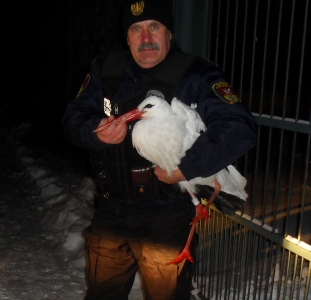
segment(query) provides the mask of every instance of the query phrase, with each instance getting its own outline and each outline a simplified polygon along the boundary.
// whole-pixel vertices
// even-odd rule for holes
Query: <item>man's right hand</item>
[[[101,120],[101,121],[98,125],[98,127],[104,125],[108,122],[112,122],[110,126],[105,129],[100,131],[96,133],[97,137],[100,141],[105,143],[108,144],[118,144],[122,142],[126,136],[127,130],[126,120],[122,118],[117,121],[112,120],[115,120],[114,116],[110,115],[109,118],[105,118]]]

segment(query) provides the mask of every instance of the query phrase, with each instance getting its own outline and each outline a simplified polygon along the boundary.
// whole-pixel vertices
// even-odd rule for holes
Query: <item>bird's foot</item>
[[[191,222],[190,225],[192,225],[196,223],[202,219],[206,219],[205,220],[207,223],[210,217],[209,212],[208,214],[208,210],[206,206],[198,205],[197,207],[197,211],[196,215]]]
[[[166,265],[174,264],[178,265],[179,264],[185,260],[187,260],[193,263],[194,261],[192,255],[191,255],[189,250],[187,249],[183,249],[183,250],[179,255],[178,257],[171,261],[166,263]]]

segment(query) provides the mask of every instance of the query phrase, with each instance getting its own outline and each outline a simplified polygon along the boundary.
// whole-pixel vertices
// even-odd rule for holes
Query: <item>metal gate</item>
[[[245,0],[205,0],[179,1],[172,1],[176,24],[175,35],[182,49],[218,63],[227,74],[231,83],[243,102],[249,106],[259,126],[259,134],[257,146],[236,162],[236,166],[248,180],[247,189],[249,196],[244,210],[231,217],[223,216],[216,210],[211,210],[211,218],[208,224],[200,223],[198,230],[199,244],[196,261],[194,283],[198,299],[311,299],[310,279],[311,273],[311,161],[310,153],[311,135],[311,100],[309,88],[311,74],[309,57],[311,52],[310,45],[310,13],[309,0],[294,1],[270,0],[265,1]]]

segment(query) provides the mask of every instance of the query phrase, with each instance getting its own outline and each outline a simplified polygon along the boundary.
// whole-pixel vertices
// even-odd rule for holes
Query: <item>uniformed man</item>
[[[166,263],[176,258],[185,245],[190,229],[189,223],[195,215],[195,209],[188,193],[180,193],[175,184],[182,180],[190,180],[199,176],[206,177],[214,174],[235,161],[256,144],[256,124],[250,112],[240,101],[227,81],[223,72],[216,64],[182,52],[174,39],[173,17],[166,0],[153,0],[137,1],[133,0],[125,3],[122,15],[122,26],[130,51],[118,51],[101,55],[94,59],[90,70],[76,98],[69,103],[63,118],[63,126],[66,137],[76,146],[91,151],[94,171],[98,174],[102,190],[92,224],[87,231],[87,290],[86,299],[127,300],[132,287],[136,272],[140,271],[145,299],[151,300],[190,299],[192,263],[185,261],[177,265]],[[153,94],[169,102],[175,97],[188,105],[195,104],[199,113],[207,128],[188,151],[178,167],[169,178],[163,170],[141,157],[132,146],[131,135],[133,123],[128,124],[123,120],[114,123],[105,130],[93,133],[95,129],[127,111],[136,107],[144,99]]]

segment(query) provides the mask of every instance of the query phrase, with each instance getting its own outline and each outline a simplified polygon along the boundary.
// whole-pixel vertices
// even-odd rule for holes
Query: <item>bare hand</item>
[[[100,141],[105,143],[108,144],[117,144],[121,143],[124,139],[126,135],[127,131],[127,127],[125,119],[121,118],[120,120],[112,122],[112,124],[107,128],[96,133],[97,137]],[[105,118],[101,120],[101,121],[98,125],[98,127],[103,125],[115,119],[112,115],[108,117],[110,118]]]
[[[154,173],[160,181],[161,181],[168,184],[173,184],[186,180],[186,179],[182,173],[179,168],[173,171],[171,176],[168,176],[166,171],[162,169],[158,166],[155,166],[154,169]]]

